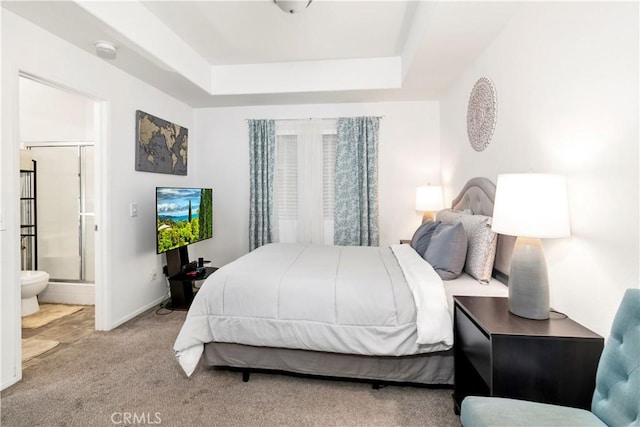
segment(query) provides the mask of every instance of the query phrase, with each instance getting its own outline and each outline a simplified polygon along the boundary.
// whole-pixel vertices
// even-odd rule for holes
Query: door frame
[[[95,172],[95,222],[96,226],[95,241],[95,330],[108,330],[110,326],[110,290],[105,284],[109,283],[110,259],[108,232],[109,216],[107,208],[109,204],[108,189],[109,152],[108,147],[109,134],[108,130],[110,103],[97,97],[28,72],[15,68],[10,78],[11,86],[8,91],[11,97],[11,106],[14,113],[10,115],[11,137],[11,149],[5,153],[13,158],[8,173],[10,178],[4,187],[8,189],[7,196],[10,200],[19,200],[19,155],[21,147],[20,140],[20,93],[19,86],[21,78],[27,78],[56,89],[68,92],[90,99],[94,104],[93,118],[95,134],[94,158]],[[7,277],[13,277],[12,284],[14,307],[8,318],[10,324],[2,328],[14,332],[8,337],[3,337],[3,345],[9,345],[14,349],[15,367],[13,378],[8,378],[2,385],[2,390],[22,379],[21,319],[20,306],[20,282],[19,247],[17,243],[8,258],[12,263],[3,267],[14,271]],[[10,239],[18,235],[19,203],[8,203],[5,209],[3,223],[7,230],[3,233],[2,238]]]

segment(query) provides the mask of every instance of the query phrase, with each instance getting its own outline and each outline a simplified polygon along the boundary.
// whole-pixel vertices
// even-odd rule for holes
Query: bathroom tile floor
[[[53,321],[46,325],[39,328],[31,329],[22,328],[22,338],[32,338],[58,341],[60,344],[51,350],[44,353],[28,361],[23,364],[23,370],[41,363],[45,359],[53,353],[74,343],[84,336],[95,333],[95,306],[84,306],[81,310]]]

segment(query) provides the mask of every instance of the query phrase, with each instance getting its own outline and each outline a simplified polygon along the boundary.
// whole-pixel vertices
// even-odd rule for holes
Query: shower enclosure
[[[93,283],[95,276],[94,235],[95,230],[94,205],[94,151],[93,142],[75,142],[71,143],[57,142],[38,142],[27,146],[37,164],[38,172],[37,191],[38,223],[38,250],[37,254],[38,268],[49,273],[52,281],[65,282]]]

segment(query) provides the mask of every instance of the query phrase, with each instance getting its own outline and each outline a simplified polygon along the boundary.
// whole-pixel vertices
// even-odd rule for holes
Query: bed
[[[207,366],[240,370],[246,382],[251,371],[271,371],[362,380],[377,383],[407,383],[429,385],[453,385],[453,353],[452,300],[454,295],[506,296],[507,290],[505,284],[513,241],[507,236],[497,235],[492,279],[483,284],[466,273],[455,279],[443,281],[433,268],[409,245],[392,245],[388,247],[348,247],[283,244],[271,244],[257,249],[220,269],[207,279],[196,296],[174,346],[178,361],[187,375],[191,375],[203,357]],[[484,178],[474,178],[467,183],[452,204],[452,212],[465,212],[469,217],[492,216],[496,185]]]

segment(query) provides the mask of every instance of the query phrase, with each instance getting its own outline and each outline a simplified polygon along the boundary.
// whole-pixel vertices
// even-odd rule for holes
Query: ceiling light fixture
[[[95,44],[96,53],[99,57],[107,59],[115,59],[117,52],[117,47],[113,43],[106,41],[96,41]]]
[[[290,14],[294,14],[299,12],[307,8],[311,4],[313,0],[272,0],[279,8],[285,12]]]

